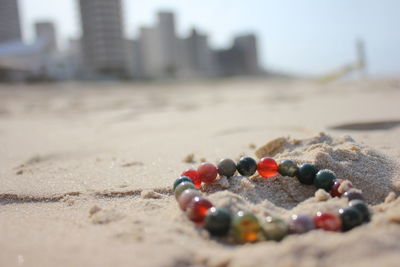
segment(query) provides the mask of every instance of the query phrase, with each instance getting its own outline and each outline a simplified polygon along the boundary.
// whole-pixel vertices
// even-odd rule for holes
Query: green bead
[[[262,230],[259,222],[255,215],[247,212],[239,211],[233,219],[232,224],[232,234],[236,242],[240,243],[255,242],[262,239]]]
[[[316,175],[314,181],[314,185],[319,189],[323,189],[328,192],[329,192],[334,184],[334,183],[337,178],[335,174],[335,173],[330,170],[324,169],[325,170],[320,170]]]
[[[190,182],[184,181],[177,185],[177,186],[174,191],[175,196],[176,200],[178,200],[180,195],[183,194],[181,193],[187,189],[193,189],[197,190],[192,182]]]
[[[348,208],[343,208],[339,209],[339,214],[342,220],[342,230],[345,231],[351,230],[353,228],[362,224],[363,220],[362,215],[356,208],[352,207],[346,207]]]
[[[278,172],[283,176],[295,177],[297,175],[299,168],[293,161],[289,160],[284,160],[279,164],[278,168]]]
[[[217,208],[213,207],[209,209],[205,218],[205,223],[204,228],[208,230],[209,231],[211,235],[218,236],[224,236],[229,232],[231,221],[231,217],[230,213],[227,209],[223,208]]]
[[[173,186],[173,190],[175,190],[175,189],[180,183],[184,182],[184,181],[193,183],[193,182],[189,177],[185,176],[182,176],[176,180],[175,181]]]
[[[364,201],[356,199],[349,201],[349,207],[352,207],[356,209],[360,212],[362,216],[363,222],[369,222],[371,218],[371,212],[368,206]]]
[[[315,176],[318,171],[314,165],[307,163],[305,163],[301,165],[297,174],[297,177],[300,182],[300,183],[309,185],[313,184],[315,177]]]
[[[280,241],[289,233],[289,228],[287,224],[284,220],[281,219],[276,217],[269,216],[267,217],[266,218],[264,225],[263,223],[263,228],[265,236],[266,236],[267,240],[271,240]]]

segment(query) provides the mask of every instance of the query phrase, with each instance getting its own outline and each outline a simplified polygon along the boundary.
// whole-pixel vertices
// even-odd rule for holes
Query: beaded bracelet
[[[320,229],[328,231],[347,231],[362,224],[370,221],[371,213],[360,191],[354,189],[352,184],[349,180],[337,179],[334,172],[326,169],[320,170],[310,163],[305,163],[298,167],[292,160],[284,160],[278,165],[274,159],[267,157],[261,159],[258,163],[252,157],[243,157],[236,163],[230,159],[223,159],[216,165],[206,162],[201,164],[197,170],[191,169],[184,171],[179,178],[175,181],[173,186],[175,197],[182,211],[186,212],[187,217],[196,224],[206,229],[212,236],[224,236],[231,235],[235,241],[239,243],[254,242],[262,240],[272,240],[279,241],[289,234],[302,234],[314,229]],[[309,185],[314,184],[317,189],[322,189],[330,193],[331,197],[344,197],[348,199],[348,207],[340,208],[337,213],[333,212],[319,212],[313,217],[303,214],[293,214],[287,222],[277,217],[267,216],[262,224],[253,213],[243,211],[239,211],[234,214],[224,207],[216,207],[198,191],[202,183],[211,184],[216,180],[217,176],[231,178],[237,171],[243,176],[252,176],[257,172],[262,177],[267,179],[279,174],[283,176],[296,177],[300,183]]]

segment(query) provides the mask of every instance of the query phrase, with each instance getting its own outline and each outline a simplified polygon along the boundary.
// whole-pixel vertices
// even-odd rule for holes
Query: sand
[[[400,173],[399,168],[400,146],[398,142],[400,131],[400,81],[395,79],[342,82],[323,84],[306,81],[278,81],[237,79],[194,83],[148,84],[111,83],[107,84],[16,85],[0,85],[0,266],[338,266],[397,266],[400,259]],[[257,156],[270,155],[278,160],[289,158],[298,162],[313,162],[320,168],[333,169],[339,177],[351,180],[356,187],[362,190],[374,214],[372,222],[345,233],[331,233],[316,231],[297,236],[290,236],[281,242],[262,242],[255,244],[235,245],[228,241],[210,238],[207,232],[194,226],[180,211],[172,194],[171,185],[180,172],[205,160],[214,162],[223,157],[237,159],[242,155]],[[294,213],[314,214],[318,210],[334,210],[347,204],[345,199],[330,198],[308,186],[302,185],[292,178],[280,176],[267,181],[258,177],[234,177],[203,188],[204,194],[215,204],[255,212],[261,221],[268,213],[285,218]]]

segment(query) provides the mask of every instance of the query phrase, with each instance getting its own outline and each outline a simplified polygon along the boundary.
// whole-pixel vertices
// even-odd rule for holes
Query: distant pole
[[[365,49],[365,45],[363,40],[362,39],[358,39],[356,42],[357,63],[357,64],[360,71],[360,78],[365,78],[367,75],[367,63]]]

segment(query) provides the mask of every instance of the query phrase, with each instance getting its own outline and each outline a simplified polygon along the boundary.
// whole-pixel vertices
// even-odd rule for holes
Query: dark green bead
[[[355,208],[356,209],[360,212],[362,216],[363,222],[369,222],[371,218],[371,213],[369,208],[367,204],[361,200],[355,199],[356,200],[351,200],[349,203],[349,207]]]
[[[339,214],[341,218],[342,222],[342,230],[345,231],[351,230],[353,228],[362,224],[363,220],[362,215],[358,210],[352,207],[346,207],[348,208],[343,208],[339,209]]]
[[[231,177],[235,174],[236,170],[236,164],[233,160],[229,159],[223,159],[217,164],[218,174],[221,176]]]
[[[244,176],[250,176],[254,174],[256,172],[257,168],[257,163],[253,158],[249,157],[242,157],[237,164],[237,166],[236,167],[239,173]]]
[[[316,173],[318,172],[317,168],[313,165],[308,163],[305,163],[301,165],[298,172],[297,177],[300,182],[300,183],[309,185],[313,184],[315,177]]]
[[[181,195],[183,191],[185,191],[187,189],[196,189],[193,183],[192,182],[184,181],[177,185],[177,186],[174,191],[175,198],[178,200],[180,195]]]
[[[229,212],[229,211],[224,208],[218,208],[212,207],[207,213],[206,217],[205,218],[205,223],[204,228],[209,231],[211,235],[216,236],[225,236],[229,232],[231,223],[231,216]]]
[[[317,173],[315,177],[314,184],[318,189],[323,189],[328,192],[329,192],[334,184],[334,183],[337,178],[334,172],[330,170],[324,169],[326,170],[321,170]]]
[[[187,181],[185,182],[189,182],[193,183],[193,182],[190,178],[185,176],[182,176],[176,180],[175,181],[173,186],[173,190],[175,190],[176,187],[181,183]]]
[[[278,168],[278,172],[283,176],[295,177],[297,175],[299,168],[296,163],[290,160],[284,160],[279,164]]]

